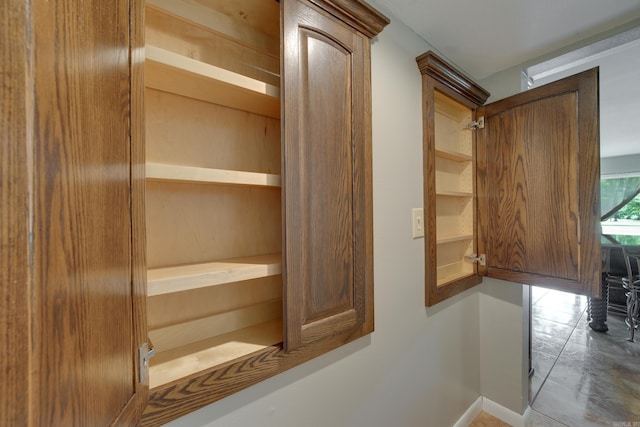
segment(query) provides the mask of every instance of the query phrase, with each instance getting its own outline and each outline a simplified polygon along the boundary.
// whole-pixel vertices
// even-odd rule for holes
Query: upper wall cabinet
[[[432,52],[416,58],[423,78],[424,166],[426,305],[431,306],[479,283],[483,275],[519,283],[546,286],[574,293],[600,295],[599,150],[598,73],[595,69],[481,107],[489,94]]]
[[[370,40],[390,21],[361,0],[162,0],[109,2],[109,7],[96,7],[97,2],[77,2],[71,12],[64,1],[8,2],[2,13],[0,109],[0,244],[0,327],[4,337],[0,358],[0,425],[161,425],[373,331]]]
[[[370,41],[389,21],[360,0],[323,1],[319,0],[147,0],[145,10],[144,107],[141,114],[146,122],[146,215],[147,315],[150,341],[157,354],[150,360],[150,399],[142,423],[156,426],[235,392],[373,331]]]

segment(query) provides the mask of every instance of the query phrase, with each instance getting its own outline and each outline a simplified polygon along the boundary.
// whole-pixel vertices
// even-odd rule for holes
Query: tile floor
[[[590,330],[587,321],[587,298],[537,287],[532,288],[532,363],[534,373],[530,380],[530,405],[533,411],[527,425],[534,427],[583,427],[600,426],[623,427],[640,427],[640,336],[636,335],[636,343],[627,342],[628,332],[621,316],[608,315],[608,332],[600,333]]]

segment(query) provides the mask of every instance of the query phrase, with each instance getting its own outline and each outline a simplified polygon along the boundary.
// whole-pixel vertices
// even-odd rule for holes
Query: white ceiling
[[[477,81],[481,80],[495,73],[524,63],[564,48],[587,38],[610,30],[640,18],[640,0],[391,0],[374,0],[391,11],[394,16],[411,28],[441,53]],[[601,157],[621,156],[640,153],[640,44],[634,43],[614,54],[601,56],[596,60],[563,73],[569,75],[596,66],[600,66]]]
[[[600,85],[600,121],[601,157],[614,157],[640,153],[640,39],[599,55],[594,59],[584,62],[548,77],[535,81],[534,87],[595,67],[599,67]]]
[[[640,0],[422,0],[375,0],[390,10],[393,14],[476,80],[480,80],[492,74],[570,45],[583,39],[617,27],[640,17]]]

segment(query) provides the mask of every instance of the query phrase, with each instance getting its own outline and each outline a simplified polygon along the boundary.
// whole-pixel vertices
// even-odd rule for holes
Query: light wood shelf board
[[[272,174],[279,174],[281,170],[281,132],[279,120],[153,89],[147,88],[145,92],[146,161],[150,163],[170,164],[227,170],[260,172]]]
[[[280,187],[281,180],[279,175],[262,173],[217,169],[156,163],[146,163],[146,178],[150,180],[191,182],[202,183],[211,183],[235,185],[265,186],[274,187]]]
[[[203,318],[155,329],[149,331],[149,337],[153,342],[156,348],[160,352],[184,346],[189,344],[225,334],[282,317],[282,300],[278,299],[208,316]]]
[[[204,1],[192,0],[146,0],[146,5],[164,12],[230,39],[249,47],[265,52],[275,57],[279,57],[280,47],[278,28],[272,29],[276,34],[266,34],[270,31],[246,24],[246,20],[240,22],[229,14],[215,8],[208,7]],[[264,25],[278,20],[279,6],[266,1],[252,2],[252,6],[262,6],[263,10],[255,12],[259,16],[254,20],[256,25]],[[218,8],[225,5],[222,3],[239,4],[238,0],[223,1],[215,0]],[[275,15],[275,19],[269,19],[269,15]]]
[[[461,261],[455,263],[444,265],[437,268],[437,286],[440,287],[457,280],[470,276],[474,275],[474,269],[472,264]]]
[[[437,244],[445,244],[455,242],[468,240],[472,240],[474,235],[470,234],[459,234],[457,235],[449,235],[437,238]]]
[[[184,185],[184,183],[148,181],[146,186],[147,260],[148,269],[166,268],[172,266],[191,265],[244,257],[255,254],[270,254],[279,253],[282,249],[282,215],[281,192],[279,188],[230,185]]]
[[[151,88],[262,115],[274,118],[280,118],[279,88],[261,81],[183,56],[155,46],[146,45],[145,72],[145,86]]]
[[[460,162],[466,162],[473,161],[473,157],[469,155],[462,153],[450,150],[446,150],[441,148],[436,148],[435,151],[436,156],[447,159]]]
[[[437,196],[458,197],[471,197],[474,195],[470,192],[451,191],[447,190],[436,190],[436,194]]]
[[[276,319],[246,328],[163,352],[159,352],[150,362],[150,371],[149,376],[150,388],[154,388],[224,363],[237,359],[268,347],[281,343],[283,339],[283,330],[282,319]]]
[[[437,91],[434,92],[435,108],[436,112],[443,115],[460,124],[460,129],[469,130],[464,128],[464,125],[468,124],[471,120],[472,114],[472,110],[449,97]]]
[[[147,298],[148,330],[153,330],[198,319],[205,318],[217,314],[276,300],[282,300],[282,275],[276,275],[261,278],[229,283],[211,287],[206,287],[175,293],[159,295]]]
[[[216,262],[152,269],[147,272],[147,296],[152,296],[229,283],[281,274],[282,267],[280,254],[271,254],[259,256],[229,259]]]
[[[280,82],[280,62],[278,57],[264,51],[237,41],[224,35],[158,8],[147,5],[145,12],[145,43],[155,46],[213,65],[278,86]]]

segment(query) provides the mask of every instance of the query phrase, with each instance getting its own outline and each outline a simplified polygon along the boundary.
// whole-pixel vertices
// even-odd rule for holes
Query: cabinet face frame
[[[444,153],[436,154],[436,98],[450,102],[460,109],[468,109],[471,120],[476,120],[475,109],[487,99],[490,94],[460,73],[432,52],[428,52],[416,59],[422,75],[423,87],[423,148],[424,182],[425,240],[425,306],[432,306],[480,283],[482,278],[477,274],[477,267],[469,261],[468,263],[473,273],[465,274],[461,278],[438,285],[438,248],[437,223],[438,199],[436,178],[437,163],[443,159]],[[473,250],[464,252],[477,253],[476,212],[475,159],[476,146],[475,141],[475,131],[464,128],[460,122],[460,132],[469,132],[471,140],[470,165],[471,171],[471,196],[444,196],[451,199],[465,200],[471,204],[472,228],[473,235],[469,244],[473,246]],[[467,163],[467,160],[457,159],[450,161]],[[451,242],[443,245],[456,245],[465,243]],[[467,262],[462,257],[459,262]]]
[[[488,94],[430,51],[416,59],[423,76],[424,163],[425,230],[425,300],[428,307],[480,283],[482,275],[525,284],[533,284],[590,296],[600,295],[599,194],[599,153],[598,82],[597,70],[590,70],[531,91],[521,93],[482,107]],[[483,126],[474,131],[474,159],[476,184],[473,198],[476,205],[474,216],[474,254],[486,254],[487,266],[476,265],[476,274],[438,286],[437,271],[437,257],[436,214],[438,201],[436,191],[436,157],[443,155],[435,150],[434,112],[436,101],[434,94],[437,91],[473,109],[483,122]],[[523,117],[536,117],[538,127],[529,127],[529,133],[517,141],[521,147],[534,142],[542,145],[535,149],[543,152],[546,141],[536,136],[540,127],[560,143],[552,146],[563,159],[547,163],[532,150],[533,154],[517,153],[517,161],[499,164],[492,176],[490,165],[496,165],[497,149],[487,154],[493,137],[489,136],[489,128],[498,136],[502,129],[496,127],[500,120],[486,120],[503,112],[520,108],[513,122],[526,123]],[[498,198],[505,199],[521,218],[534,211],[545,198],[540,196],[543,187],[554,193],[564,194],[559,203],[566,215],[562,218],[542,212],[530,217],[532,224],[544,221],[544,225],[552,229],[552,233],[526,232],[526,223],[521,234],[506,242],[494,239],[498,235],[501,224],[497,224],[489,207]],[[552,164],[560,179],[535,179],[535,173],[511,187],[504,187],[504,195],[491,194],[491,190],[498,187],[499,181],[494,181],[504,166],[511,165],[503,175],[516,176],[518,164],[525,160],[536,161],[538,165]],[[545,265],[557,264],[556,259],[545,259],[550,251],[540,250],[539,234],[554,235],[568,237],[557,243],[564,248],[554,252],[563,258],[563,264],[550,274]],[[535,105],[550,99],[553,105],[559,104],[563,96],[566,109],[558,109],[557,115],[564,115],[565,120],[556,120],[555,129],[552,121],[544,120],[544,112],[536,112]],[[515,256],[524,261],[501,265],[513,255],[503,253],[491,253],[491,247],[499,248],[506,245],[521,249]],[[525,199],[523,205],[518,203],[519,188],[524,188],[523,194],[532,194],[529,210]],[[533,256],[536,262],[527,262],[527,256]],[[519,224],[508,224],[506,228],[514,228]],[[490,224],[494,231],[489,231]]]

